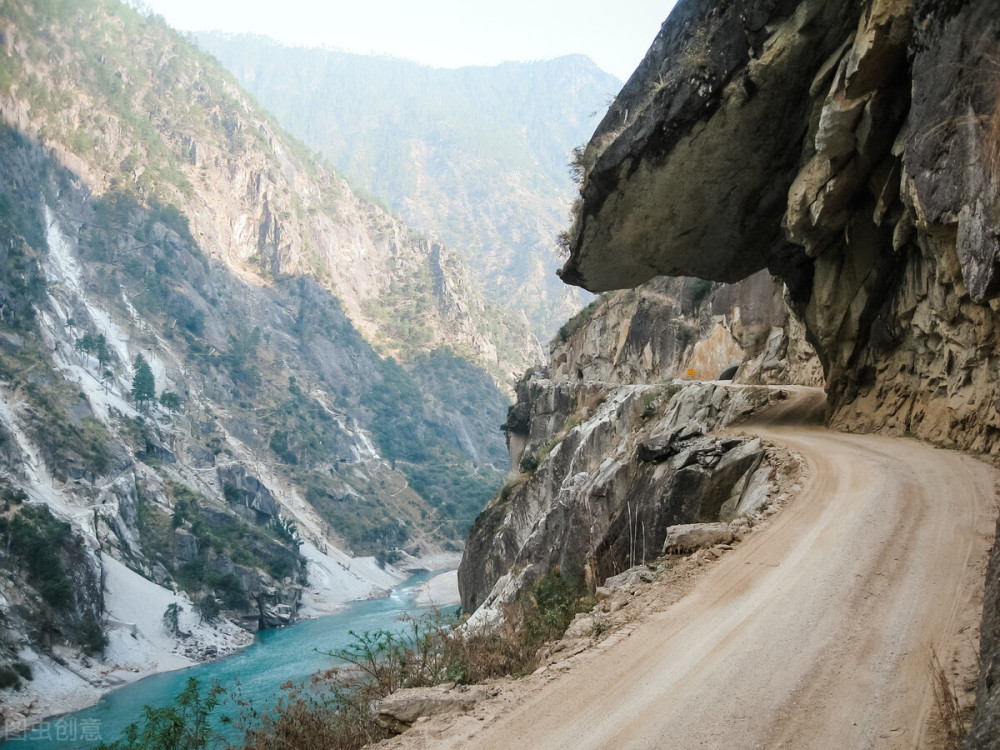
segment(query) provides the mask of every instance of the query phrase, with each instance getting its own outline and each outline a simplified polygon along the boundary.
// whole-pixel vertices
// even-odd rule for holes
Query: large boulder
[[[730,543],[736,538],[729,524],[716,522],[711,523],[682,524],[669,527],[663,543],[663,552],[668,553],[672,552],[689,553],[700,549],[717,545]]]
[[[404,731],[414,724],[419,718],[451,713],[461,713],[470,711],[476,703],[489,695],[486,688],[447,684],[438,686],[400,689],[380,701],[376,710],[376,720],[381,726],[396,732]]]

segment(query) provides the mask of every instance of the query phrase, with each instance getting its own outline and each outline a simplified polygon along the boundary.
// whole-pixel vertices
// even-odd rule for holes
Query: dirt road
[[[971,457],[903,439],[842,434],[800,422],[803,406],[816,406],[819,395],[801,389],[782,411],[748,429],[787,446],[805,457],[810,478],[800,495],[764,528],[711,565],[690,595],[639,623],[629,637],[575,658],[573,667],[555,676],[538,676],[478,708],[475,716],[410,734],[406,747],[569,749],[610,748],[910,748],[931,746],[928,720],[934,708],[930,663],[932,646],[950,669],[955,653],[969,653],[977,636],[983,573],[994,518],[997,472]]]

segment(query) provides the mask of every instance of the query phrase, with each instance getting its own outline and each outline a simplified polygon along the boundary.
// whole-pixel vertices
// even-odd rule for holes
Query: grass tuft
[[[929,667],[931,671],[935,702],[943,741],[942,747],[948,750],[958,750],[968,731],[966,714],[962,707],[957,691],[940,660],[934,648],[932,646]]]

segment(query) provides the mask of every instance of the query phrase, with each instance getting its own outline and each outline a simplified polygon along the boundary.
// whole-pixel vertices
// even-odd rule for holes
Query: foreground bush
[[[210,717],[219,703],[224,690],[216,682],[203,694],[198,680],[192,677],[188,681],[185,688],[177,697],[174,704],[159,708],[145,706],[143,726],[133,723],[127,727],[121,738],[109,744],[100,743],[95,750],[201,750],[208,747],[217,747],[222,738],[211,728]]]

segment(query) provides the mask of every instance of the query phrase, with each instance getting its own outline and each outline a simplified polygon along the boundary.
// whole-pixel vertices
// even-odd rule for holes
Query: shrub
[[[220,613],[220,606],[214,594],[212,593],[206,593],[197,600],[194,604],[194,610],[198,613],[201,620],[211,623],[217,619]]]
[[[126,728],[121,738],[110,743],[100,743],[94,750],[158,750],[165,747],[174,750],[199,750],[217,746],[221,738],[211,727],[210,718],[220,701],[220,697],[225,691],[216,681],[202,694],[200,682],[192,676],[171,705],[155,708],[149,705],[144,706],[144,718],[142,727],[134,723]]]
[[[540,462],[538,457],[535,453],[524,455],[520,462],[520,469],[524,472],[532,474],[538,469]]]
[[[285,750],[289,748],[326,747],[341,750],[354,750],[388,737],[389,733],[376,722],[372,702],[367,691],[350,689],[338,683],[336,671],[316,675],[309,686],[286,683],[281,687],[285,692],[273,710],[261,716],[254,726],[247,729],[243,746],[244,750]]]
[[[9,551],[20,558],[27,568],[27,580],[50,606],[58,608],[69,606],[72,602],[71,580],[55,551],[71,538],[70,525],[53,517],[46,507],[35,506],[25,506],[8,522]]]
[[[12,667],[4,666],[0,666],[0,689],[5,689],[9,688],[20,689],[21,681],[17,672]]]
[[[577,613],[591,609],[594,603],[582,585],[564,575],[557,566],[538,581],[532,589],[529,598],[528,614],[525,619],[524,626],[529,641],[536,645],[561,637]]]
[[[164,626],[171,635],[180,635],[179,613],[184,609],[175,602],[171,602],[166,608],[162,617]]]

